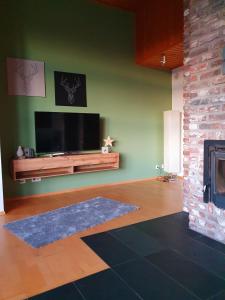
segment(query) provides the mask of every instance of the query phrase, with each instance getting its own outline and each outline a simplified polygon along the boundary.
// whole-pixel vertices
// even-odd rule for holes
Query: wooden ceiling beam
[[[136,60],[137,64],[153,68],[170,70],[183,65],[183,0],[174,0],[170,1],[166,0],[94,0],[103,4],[113,6],[136,13]],[[161,63],[163,56],[165,59],[165,64]]]
[[[172,69],[181,66],[183,63],[183,0],[177,0],[170,1],[166,0],[160,0],[154,1],[144,0],[145,4],[144,5],[145,9],[138,10],[136,18],[136,61],[138,64],[161,69]],[[165,58],[165,64],[162,64],[161,62],[163,55]]]

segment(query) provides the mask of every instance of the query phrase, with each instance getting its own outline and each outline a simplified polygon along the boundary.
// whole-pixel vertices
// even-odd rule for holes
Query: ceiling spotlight
[[[162,54],[160,58],[160,62],[163,67],[166,63],[166,55],[164,54]]]

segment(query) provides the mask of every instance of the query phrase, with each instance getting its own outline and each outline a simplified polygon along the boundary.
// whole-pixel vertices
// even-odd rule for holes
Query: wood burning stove
[[[217,140],[206,140],[204,143],[204,173],[203,182],[204,186],[203,190],[204,198],[204,202],[213,202],[217,207],[225,209],[225,141]]]

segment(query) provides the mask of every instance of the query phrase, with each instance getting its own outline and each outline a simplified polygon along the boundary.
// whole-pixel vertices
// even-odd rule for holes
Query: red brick
[[[225,122],[225,113],[221,114],[217,114],[209,115],[209,120],[215,121],[224,120]]]
[[[216,85],[220,84],[224,84],[225,82],[225,75],[220,75],[222,76],[219,76],[213,79],[212,82],[212,83]]]
[[[221,68],[211,71],[203,73],[200,77],[200,80],[209,79],[211,80],[211,78],[221,74]]]

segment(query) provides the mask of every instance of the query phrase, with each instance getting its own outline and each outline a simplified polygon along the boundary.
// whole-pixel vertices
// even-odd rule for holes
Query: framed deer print
[[[17,95],[32,96],[36,96],[45,97],[45,89],[44,66],[44,62],[37,61],[24,59],[12,58],[7,58],[7,71],[8,91],[8,95]]]
[[[56,105],[67,106],[74,106],[85,107],[87,106],[86,91],[86,76],[82,74],[70,73],[54,71],[55,83],[55,101]]]

